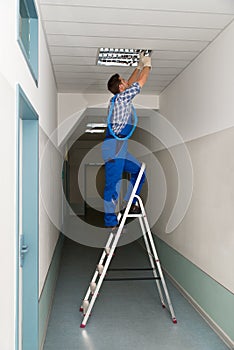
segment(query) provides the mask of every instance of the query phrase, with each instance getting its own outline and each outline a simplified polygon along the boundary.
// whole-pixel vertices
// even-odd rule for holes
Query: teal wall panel
[[[180,254],[156,236],[155,239],[161,263],[163,267],[176,281],[199,305],[220,328],[234,341],[234,324],[233,320],[234,300],[234,294],[229,291],[187,259]]]
[[[61,233],[56,246],[48,273],[45,282],[40,298],[39,303],[39,349],[41,349],[45,338],[50,311],[51,310],[56,283],[59,271],[61,257],[64,237]]]

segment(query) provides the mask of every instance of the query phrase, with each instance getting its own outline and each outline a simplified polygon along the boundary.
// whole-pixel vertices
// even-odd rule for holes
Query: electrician
[[[105,178],[104,201],[104,221],[106,227],[111,227],[113,231],[118,226],[118,221],[115,212],[115,208],[117,204],[119,195],[122,176],[123,172],[130,173],[131,177],[127,192],[124,198],[123,210],[126,207],[141,166],[140,162],[132,155],[128,151],[128,143],[127,139],[132,130],[132,100],[136,95],[140,93],[141,89],[147,81],[151,68],[151,57],[141,54],[138,65],[130,77],[128,81],[119,76],[119,74],[114,74],[109,80],[107,86],[109,91],[114,94],[109,106],[109,112],[112,103],[113,105],[113,110],[110,123],[108,125],[105,139],[102,148],[102,153],[105,164]],[[133,202],[129,213],[134,214],[140,213],[140,209],[136,204],[136,198]],[[143,175],[136,194],[139,194],[142,186],[145,180],[145,173]]]

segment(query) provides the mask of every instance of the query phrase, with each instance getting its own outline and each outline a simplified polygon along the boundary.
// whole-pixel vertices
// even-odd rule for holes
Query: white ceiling
[[[167,85],[202,51],[226,28],[234,18],[234,0],[126,0],[38,0],[49,49],[59,92],[100,93],[107,93],[106,83],[111,75],[118,72],[127,79],[134,68],[128,67],[113,67],[97,66],[96,62],[98,47],[137,48],[153,49],[152,60],[153,69],[149,80],[141,92],[147,94],[160,94]]]

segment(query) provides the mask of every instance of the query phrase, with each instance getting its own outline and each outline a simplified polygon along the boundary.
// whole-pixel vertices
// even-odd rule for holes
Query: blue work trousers
[[[141,163],[132,155],[128,152],[127,147],[128,145],[127,140],[121,141],[114,139],[105,139],[102,149],[103,154],[103,158],[105,162],[105,178],[104,201],[104,216],[105,226],[112,227],[118,225],[117,217],[115,213],[116,203],[117,205],[120,189],[123,172],[128,172],[131,176],[129,185],[124,200],[127,201],[129,200],[133,187],[135,183],[141,167]],[[143,184],[145,180],[145,172],[142,177],[136,193],[138,195],[140,192]],[[133,199],[133,203],[135,203],[137,199]]]

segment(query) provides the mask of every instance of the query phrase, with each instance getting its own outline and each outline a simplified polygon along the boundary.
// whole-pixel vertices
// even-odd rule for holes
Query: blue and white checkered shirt
[[[135,82],[128,88],[124,91],[118,94],[117,98],[116,98],[113,111],[111,120],[112,122],[112,129],[116,135],[119,135],[124,128],[128,123],[131,123],[132,105],[132,100],[136,95],[140,93],[140,86],[138,82]],[[110,109],[110,104],[109,107]]]

